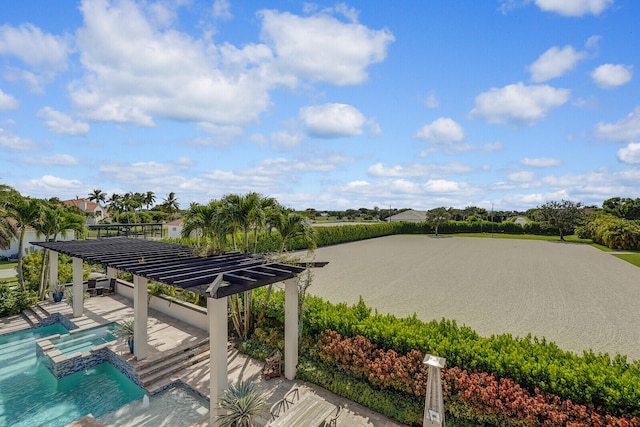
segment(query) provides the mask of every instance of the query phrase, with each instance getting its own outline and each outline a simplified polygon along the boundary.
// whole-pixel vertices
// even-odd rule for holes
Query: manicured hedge
[[[502,378],[510,378],[530,392],[534,392],[536,388],[580,404],[592,404],[608,413],[616,415],[623,414],[640,415],[640,361],[630,362],[623,356],[596,355],[592,352],[586,352],[581,356],[561,349],[554,343],[529,336],[520,338],[508,334],[482,337],[470,328],[457,325],[455,321],[443,319],[439,321],[424,322],[414,316],[402,318],[374,313],[362,301],[352,306],[330,303],[310,295],[306,300],[303,316],[303,334],[317,337],[323,331],[329,329],[345,336],[362,335],[379,347],[405,353],[414,350],[445,357],[449,366],[490,373]],[[267,308],[267,314],[279,323],[284,321],[283,292],[275,292]],[[259,303],[265,292],[256,292],[256,299]]]

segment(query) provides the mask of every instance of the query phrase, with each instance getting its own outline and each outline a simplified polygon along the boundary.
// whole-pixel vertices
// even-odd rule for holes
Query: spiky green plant
[[[221,426],[231,426],[234,422],[236,427],[254,427],[253,421],[253,417],[258,416],[266,410],[267,405],[267,401],[265,393],[260,391],[256,384],[250,381],[241,381],[236,384],[231,384],[227,390],[222,394],[218,403],[218,408],[226,412],[216,417]]]

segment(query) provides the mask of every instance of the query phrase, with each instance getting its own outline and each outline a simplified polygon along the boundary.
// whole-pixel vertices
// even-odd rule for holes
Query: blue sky
[[[95,187],[109,194],[154,191],[159,201],[174,191],[182,207],[232,193],[261,192],[294,209],[326,209],[407,207],[425,209],[443,206],[526,210],[552,200],[566,199],[599,205],[610,196],[640,197],[640,37],[637,26],[640,4],[637,0],[353,1],[346,3],[307,3],[288,1],[235,2],[231,0],[98,0],[72,1],[27,0],[3,4],[0,31],[0,181],[32,197],[84,198]]]

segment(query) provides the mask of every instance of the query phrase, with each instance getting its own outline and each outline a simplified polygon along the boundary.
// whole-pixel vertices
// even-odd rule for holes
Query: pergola
[[[306,269],[302,266],[269,261],[264,255],[233,253],[208,257],[195,256],[191,247],[182,245],[128,238],[112,238],[108,239],[46,242],[32,242],[51,251],[50,274],[51,284],[56,284],[58,275],[57,266],[58,252],[73,257],[73,317],[83,315],[83,288],[82,265],[84,261],[106,266],[108,278],[115,278],[117,270],[133,273],[134,293],[134,334],[136,342],[134,353],[137,359],[144,359],[147,355],[147,280],[152,279],[162,283],[186,289],[207,297],[207,310],[209,322],[210,348],[210,382],[211,422],[213,426],[216,413],[215,406],[220,396],[228,386],[227,355],[228,324],[227,319],[228,296],[278,282],[285,282],[285,377],[291,380],[295,378],[298,358],[298,287],[294,277]]]

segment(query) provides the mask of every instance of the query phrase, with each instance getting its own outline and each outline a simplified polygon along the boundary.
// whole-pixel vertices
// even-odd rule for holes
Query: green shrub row
[[[353,377],[338,369],[333,365],[329,365],[310,359],[301,359],[298,364],[297,377],[301,379],[318,385],[332,392],[405,424],[411,425],[415,420],[423,418],[424,402],[422,398],[389,390],[380,390],[373,387],[367,382]]]
[[[579,237],[592,239],[596,243],[604,245],[612,249],[631,250],[635,250],[640,249],[640,223],[636,221],[619,218],[612,215],[601,215],[593,218],[577,229],[576,233]]]
[[[15,289],[0,283],[0,317],[18,314],[23,310],[37,303],[38,299],[36,292],[31,290],[22,291],[18,289]]]
[[[423,322],[415,316],[403,318],[373,313],[362,300],[356,305],[333,304],[314,296],[307,296],[303,316],[303,333],[316,337],[324,330],[331,329],[345,336],[362,335],[380,347],[406,353],[413,349],[429,354],[435,354],[446,358],[449,366],[492,373],[500,377],[511,378],[531,393],[538,389],[581,404],[592,404],[608,413],[616,415],[623,414],[640,415],[640,361],[628,362],[625,356],[617,355],[612,358],[607,354],[595,354],[589,350],[580,355],[560,349],[555,343],[532,337],[514,337],[508,334],[481,337],[469,327],[457,325],[455,321],[443,319],[438,321]],[[283,292],[272,293],[266,314],[283,323]],[[256,292],[256,300],[260,304],[265,292]]]

